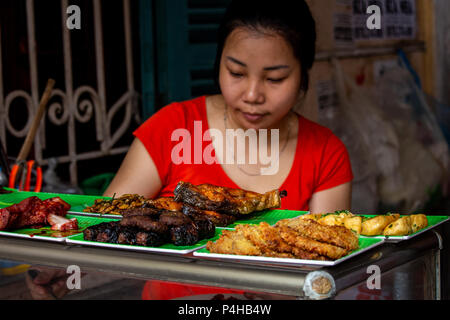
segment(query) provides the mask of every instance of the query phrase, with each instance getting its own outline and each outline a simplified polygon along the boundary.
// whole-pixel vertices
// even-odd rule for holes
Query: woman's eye
[[[267,80],[270,82],[275,83],[280,83],[286,78],[268,78]]]
[[[241,78],[243,75],[242,73],[238,73],[230,71],[229,71],[231,75],[232,76],[237,78]]]

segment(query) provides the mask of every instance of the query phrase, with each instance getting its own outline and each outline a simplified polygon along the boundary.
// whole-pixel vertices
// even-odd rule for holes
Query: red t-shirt
[[[230,188],[240,188],[227,175],[219,163],[208,164],[202,159],[203,151],[211,145],[211,141],[203,141],[202,137],[209,128],[206,107],[206,97],[204,96],[188,101],[173,103],[161,109],[136,130],[134,134],[144,145],[156,165],[163,186],[158,196],[173,196],[173,192],[179,181],[185,181],[195,184],[209,184],[218,185]],[[288,195],[282,202],[282,209],[308,211],[310,199],[314,193],[335,187],[351,181],[353,177],[348,153],[344,145],[330,130],[299,115],[299,123],[298,138],[294,162],[289,174],[279,189],[286,190]],[[181,153],[185,160],[179,164],[174,164],[173,150],[179,150],[180,142],[189,142],[186,137],[190,137],[190,155]],[[170,293],[174,287],[165,286],[166,296],[162,293],[156,284],[147,288],[153,292],[143,298],[165,298],[174,297]],[[191,287],[183,294],[180,290],[178,296],[207,293],[204,289],[195,290]]]

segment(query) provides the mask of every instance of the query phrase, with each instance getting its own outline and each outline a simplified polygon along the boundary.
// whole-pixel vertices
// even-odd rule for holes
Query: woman
[[[315,24],[305,1],[277,1],[275,6],[272,1],[233,1],[230,6],[220,29],[216,67],[217,78],[222,94],[169,105],[154,115],[135,132],[136,137],[120,169],[104,195],[109,196],[134,193],[149,197],[170,196],[179,181],[188,181],[195,184],[207,183],[262,192],[277,189],[287,190],[289,196],[283,200],[283,209],[327,212],[350,208],[352,174],[347,152],[343,144],[328,130],[294,113],[292,109],[299,104],[308,87],[308,73],[313,64],[315,52]],[[251,153],[260,154],[259,146],[246,141],[245,149],[246,153],[245,164],[237,163],[236,154],[230,164],[207,164],[205,160],[195,163],[193,155],[199,151],[197,138],[213,127],[226,137],[226,130],[279,129],[279,151],[274,158],[279,159],[277,174],[263,175],[261,169],[265,168],[260,159],[254,165],[248,160]],[[173,133],[180,129],[185,129],[191,133],[191,147],[189,160],[182,163],[173,158],[183,139]],[[203,141],[201,152],[203,155],[210,142]],[[267,150],[272,150],[270,135],[267,140]],[[224,155],[231,151],[225,144],[222,151]],[[193,136],[202,128],[195,141]]]
[[[302,0],[279,0],[274,2],[269,0],[236,0],[231,3],[219,31],[218,50],[216,60],[216,78],[221,91],[220,95],[199,97],[193,100],[172,104],[162,109],[149,119],[134,133],[136,137],[117,174],[104,195],[139,194],[148,197],[172,196],[177,182],[186,181],[195,184],[207,183],[232,188],[240,188],[262,193],[275,189],[286,190],[288,196],[282,199],[282,209],[328,212],[350,209],[352,172],[347,152],[343,144],[327,129],[306,119],[292,111],[300,103],[308,88],[309,72],[314,61],[316,33],[314,20],[306,3]],[[166,299],[191,295],[226,291],[198,288],[152,281],[147,283],[143,293],[144,299]],[[211,131],[215,130],[215,136],[227,137],[227,131],[239,135],[239,130],[256,134],[259,142],[266,138],[266,143],[252,143],[246,138],[243,152],[226,144],[221,145],[216,141],[211,149]],[[273,161],[269,164],[262,156],[266,152]],[[208,156],[212,154],[216,161],[209,161]],[[265,170],[272,165],[275,170]],[[250,156],[257,154],[256,160]]]
[[[178,181],[186,181],[196,184],[208,183],[233,188],[240,188],[262,193],[275,189],[287,190],[288,196],[282,202],[283,209],[323,212],[350,209],[352,173],[348,155],[344,146],[331,131],[300,116],[292,111],[301,101],[308,88],[308,73],[314,61],[315,51],[315,24],[308,7],[304,1],[279,0],[275,2],[256,0],[246,1],[239,0],[231,2],[219,31],[218,50],[216,60],[216,78],[221,90],[220,95],[202,97],[189,101],[174,103],[162,109],[147,121],[134,133],[136,137],[120,169],[104,195],[109,196],[133,193],[150,197],[171,196]],[[206,133],[212,128],[223,137],[227,137],[227,130],[255,130],[260,141],[264,132],[260,129],[269,129],[267,144],[251,144],[250,139],[246,139],[244,153],[238,153],[236,149],[214,143],[215,156],[222,153],[222,161],[208,162],[204,158],[212,137]],[[144,298],[161,299],[212,292],[208,289],[171,285],[152,281],[144,291]],[[254,162],[249,161],[251,154],[260,154],[262,148],[277,160],[277,169],[271,174],[262,174],[267,167],[260,157]],[[228,153],[235,153],[229,162],[223,161]],[[181,138],[180,129],[190,134]],[[236,154],[248,161],[236,161]],[[272,144],[278,142],[279,148],[272,149]],[[198,137],[203,137],[202,144],[198,143]],[[182,152],[179,145],[187,146]],[[277,150],[274,155],[268,150]]]

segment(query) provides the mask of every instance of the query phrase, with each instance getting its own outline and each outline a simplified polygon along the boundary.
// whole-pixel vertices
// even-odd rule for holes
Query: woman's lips
[[[242,112],[242,114],[247,121],[252,122],[257,122],[261,120],[265,115],[263,114],[251,114]]]

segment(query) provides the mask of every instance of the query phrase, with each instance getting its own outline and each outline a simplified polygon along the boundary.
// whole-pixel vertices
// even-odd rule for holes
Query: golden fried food
[[[252,242],[261,252],[263,256],[271,257],[294,258],[294,257],[291,253],[291,247],[283,241],[278,232],[267,223],[264,222],[259,225],[249,225],[245,224],[236,226],[236,230],[241,231],[246,239]]]
[[[258,225],[238,225],[234,231],[225,230],[216,242],[211,241],[207,243],[207,249],[212,253],[260,256],[283,258],[291,258],[326,261],[339,259],[358,247],[358,238],[352,231],[340,226],[323,226],[315,221],[307,219],[303,219],[301,218],[282,220],[275,226],[271,226],[267,223],[263,222]],[[333,236],[337,236],[343,247],[331,243]],[[318,233],[325,232],[331,235],[331,237],[323,235],[321,236],[312,231],[313,228],[319,228]],[[311,236],[322,239],[322,242],[311,238]],[[302,234],[293,227],[306,232]],[[349,236],[353,240],[342,240]],[[292,223],[299,220],[305,223]],[[300,225],[305,225],[305,228],[301,229]],[[357,245],[354,244],[355,238]]]
[[[351,217],[348,217],[344,219],[344,226],[348,229],[352,230],[353,231],[357,234],[361,234],[362,228],[362,217],[360,216],[355,216]]]
[[[295,258],[305,260],[309,260],[326,261],[330,261],[330,259],[324,256],[322,256],[318,254],[304,250],[297,247],[291,247],[292,252]]]
[[[294,255],[284,252],[278,252],[270,249],[264,245],[264,240],[260,239],[254,243],[246,237],[252,232],[249,230],[254,230],[257,226],[244,225],[240,225],[234,230],[224,230],[219,239],[215,242],[209,241],[206,247],[211,253],[230,254],[236,255],[257,256],[275,257],[284,258],[294,258]],[[257,247],[259,243],[261,247]]]
[[[180,181],[174,191],[175,200],[187,204],[191,205],[199,209],[235,215],[243,214],[241,215],[249,214],[256,211],[261,211],[266,209],[279,208],[281,205],[281,199],[286,196],[287,192],[285,191],[274,190],[263,194],[245,190],[222,187],[209,184],[193,185],[191,183]]]
[[[316,221],[309,219],[295,218],[293,219],[287,219],[278,221],[276,225],[277,227],[284,226],[291,228],[297,232],[302,236],[318,241],[331,244],[349,250],[354,250],[358,248],[359,244],[358,236],[353,231],[341,226],[330,226],[322,225]]]
[[[362,216],[357,216],[347,211],[343,211],[339,212],[324,214],[309,214],[303,215],[298,218],[305,219],[309,219],[314,220],[318,222],[323,225],[332,226],[343,226],[359,234],[361,233]]]
[[[209,241],[206,247],[211,253],[230,254],[252,256],[261,256],[279,258],[292,258],[312,260],[330,260],[330,259],[315,252],[305,250],[296,246],[292,246],[284,241],[280,234],[280,229],[272,227],[264,222],[259,225],[238,225],[235,230],[224,230],[219,239],[215,242]]]
[[[399,218],[399,214],[390,214],[386,215],[381,215],[367,220],[362,222],[361,231],[361,235],[368,236],[373,236],[380,235],[384,232],[383,231],[389,224],[393,222]]]
[[[344,226],[344,218],[336,214],[328,214],[318,220],[317,220],[320,224],[330,226]]]
[[[425,214],[418,214],[416,215],[411,215],[410,217],[411,221],[411,225],[412,233],[414,233],[427,227],[428,225],[428,220]]]
[[[383,235],[396,236],[405,235],[408,229],[408,219],[403,220],[395,224],[396,221],[400,219],[400,214],[392,214],[382,215],[371,218],[364,218],[363,216],[355,215],[347,211],[324,214],[307,214],[300,217],[300,219],[316,221],[322,225],[327,226],[343,226],[359,235],[370,236],[378,236]],[[426,216],[422,214],[408,216],[410,221],[409,235],[427,227],[428,225],[428,221]]]
[[[238,225],[236,229],[243,232],[244,236],[260,249],[263,256],[269,257],[288,258],[292,258],[312,260],[329,260],[328,258],[316,253],[297,246],[293,246],[284,241],[280,233],[281,229],[272,227],[268,224],[262,221],[258,226],[246,225]]]
[[[300,219],[309,219],[317,221],[323,217],[325,215],[323,214],[316,214],[318,213],[313,214],[309,213],[311,214],[307,214],[297,217]]]
[[[222,234],[218,240],[214,242],[210,241],[207,243],[206,247],[211,253],[228,254],[240,255],[261,256],[262,254],[261,250],[245,237],[242,231],[238,230],[223,230]]]
[[[347,213],[343,212],[341,213],[334,213],[323,215],[320,219],[316,220],[321,224],[323,225],[334,226],[345,226],[345,224],[346,220],[353,217],[354,215],[350,213]]]
[[[171,211],[181,211],[183,204],[180,202],[176,202],[173,197],[159,197],[161,198],[154,199],[150,199],[145,201],[145,205],[159,209],[161,209]]]
[[[412,231],[411,224],[411,220],[410,216],[407,216],[400,218],[391,223],[384,229],[383,234],[383,235],[388,236],[403,236],[408,235],[413,232]]]
[[[281,238],[288,244],[293,247],[309,252],[315,253],[321,256],[325,256],[333,260],[336,260],[344,256],[349,253],[349,251],[340,247],[310,239],[310,238],[299,236],[297,232],[290,228],[281,226],[279,227]]]
[[[276,229],[271,227],[268,223],[262,222],[258,226],[248,225],[246,224],[237,226],[236,229],[241,230],[246,238],[248,239],[264,252],[271,252],[276,250],[279,252],[285,252],[287,253],[291,251],[289,246],[282,240],[278,233]]]

